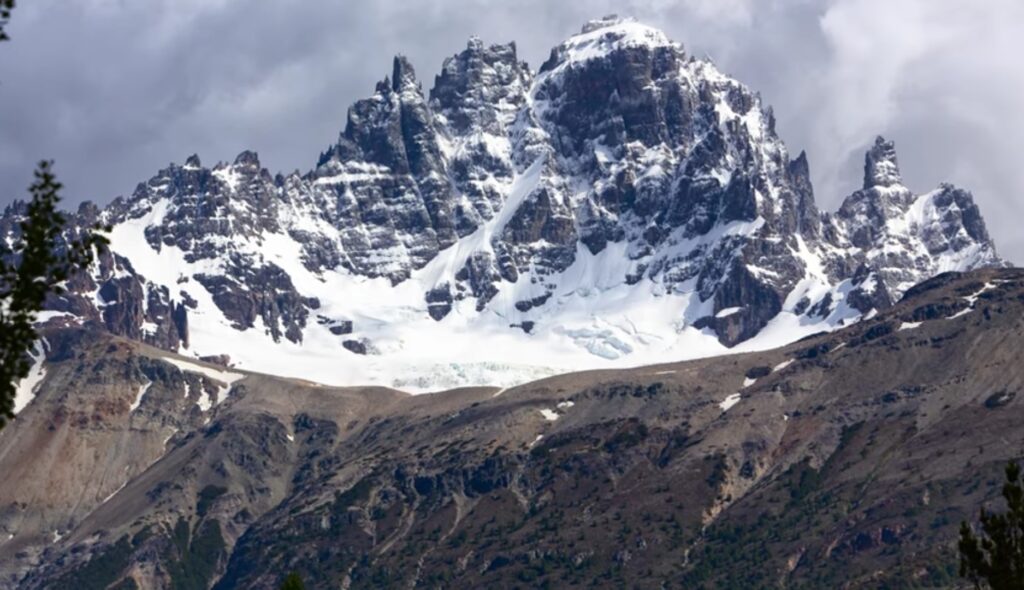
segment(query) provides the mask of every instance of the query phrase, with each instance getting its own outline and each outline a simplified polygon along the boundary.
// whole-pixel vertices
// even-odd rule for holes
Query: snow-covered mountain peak
[[[776,346],[813,332],[835,328],[891,304],[908,287],[939,272],[1000,264],[970,193],[947,185],[921,196],[902,186],[893,144],[879,138],[865,157],[865,187],[847,198],[837,213],[821,215],[816,207],[806,154],[791,160],[761,97],[705,60],[691,59],[661,32],[631,20],[605,17],[558,46],[536,76],[517,56],[515,43],[487,45],[477,37],[445,61],[427,94],[406,57],[396,56],[390,76],[349,109],[344,128],[309,172],[273,176],[251,151],[208,169],[194,155],[182,166],[172,165],[102,211],[83,207],[77,221],[86,226],[99,218],[113,225],[111,253],[49,305],[69,321],[101,324],[113,332],[194,356],[227,355],[237,366],[338,384],[373,383],[416,389],[477,384],[506,384],[563,370],[630,365]],[[17,232],[18,209],[12,207],[0,220],[0,236]]]
[[[581,31],[553,49],[549,58],[541,67],[540,74],[544,75],[560,69],[604,57],[611,53],[631,48],[641,48],[651,51],[662,49],[668,49],[681,52],[683,48],[669,39],[661,30],[642,24],[631,18],[621,18],[617,16],[609,16],[588,22]]]
[[[652,47],[676,46],[677,44],[671,41],[664,32],[657,28],[638,22],[634,17],[622,17],[613,14],[598,19],[594,19],[584,24],[579,33],[571,37],[560,46],[570,48],[580,48],[595,42],[610,44],[605,48],[642,45]]]
[[[626,24],[637,24],[636,18],[630,17],[622,17],[616,14],[610,14],[603,17],[591,20],[584,24],[580,31],[579,35],[585,35],[601,29],[605,29],[620,26]]]

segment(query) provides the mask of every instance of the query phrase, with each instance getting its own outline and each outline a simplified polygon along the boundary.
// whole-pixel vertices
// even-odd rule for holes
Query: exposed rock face
[[[531,336],[519,335],[521,346],[582,347],[605,358],[645,355],[656,331],[662,343],[705,331],[727,347],[756,338],[771,323],[831,328],[892,304],[912,285],[939,272],[1001,265],[970,192],[947,185],[921,196],[903,186],[893,143],[879,137],[865,157],[864,187],[847,198],[837,213],[821,215],[815,205],[807,155],[791,158],[775,130],[774,116],[758,95],[648,26],[611,17],[589,23],[582,32],[556,47],[536,74],[517,58],[515,44],[487,46],[474,37],[462,52],[446,60],[427,93],[407,59],[400,56],[372,96],[351,106],[344,130],[308,173],[272,176],[251,151],[208,169],[194,155],[182,166],[172,165],[102,211],[86,206],[76,217],[82,222],[100,220],[113,224],[113,257],[101,258],[91,277],[75,277],[67,296],[52,301],[51,309],[105,324],[110,331],[176,351],[188,343],[206,353],[224,353],[256,367],[280,345],[341,347],[345,333],[383,342],[382,354],[423,355],[383,326],[435,331],[442,340],[452,334],[531,325]],[[252,331],[265,353],[255,361],[221,346],[208,327]],[[670,315],[648,314],[637,324],[635,305],[668,310],[665,297],[679,301]],[[399,302],[367,288],[380,278],[407,296]],[[0,220],[0,232],[16,236],[19,210],[14,206]],[[203,317],[203,338],[188,337],[188,315]]]
[[[511,158],[510,127],[526,101],[532,74],[526,65],[518,60],[514,43],[485,47],[480,39],[472,38],[464,52],[446,60],[430,92],[430,107],[443,127],[441,145],[445,147],[447,173],[461,198],[455,200],[459,236],[467,236],[501,210],[516,170]]]
[[[319,309],[319,302],[314,298],[304,298],[297,294],[287,273],[272,263],[254,271],[240,262],[234,276],[197,274],[193,276],[211,295],[215,304],[239,331],[253,327],[257,318],[262,320],[275,340],[283,336],[293,342],[301,342],[303,329],[310,310]]]
[[[774,350],[632,369],[562,375],[511,389],[473,388],[416,397],[381,388],[334,388],[203,365],[94,330],[47,330],[46,375],[34,399],[0,435],[0,518],[0,586],[16,588],[279,588],[285,572],[300,571],[309,588],[507,587],[642,588],[898,587],[916,579],[920,586],[954,587],[958,526],[998,499],[1004,466],[1024,443],[1020,317],[1024,311],[1024,270],[990,270],[943,274],[917,286],[894,306],[858,324]]]

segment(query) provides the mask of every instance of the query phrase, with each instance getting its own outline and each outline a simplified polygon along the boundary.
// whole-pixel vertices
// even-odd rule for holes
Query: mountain
[[[112,225],[110,249],[89,272],[70,280],[66,296],[52,298],[45,319],[55,325],[101,325],[114,334],[196,358],[215,359],[239,368],[339,385],[380,385],[418,392],[467,385],[510,385],[569,370],[632,366],[777,346],[885,310],[911,286],[938,273],[1002,265],[970,193],[948,185],[918,196],[903,185],[893,144],[879,138],[865,156],[864,187],[848,197],[836,213],[820,213],[815,204],[806,154],[791,158],[775,129],[774,116],[758,95],[654,29],[632,21],[610,17],[592,22],[556,48],[536,73],[518,59],[515,44],[486,46],[477,38],[445,63],[427,92],[406,57],[395,57],[392,74],[349,110],[344,129],[307,173],[271,174],[252,152],[207,168],[196,155],[169,167],[104,208],[85,204],[75,216],[79,228],[99,221]],[[24,205],[14,205],[0,218],[0,234],[13,239]]]
[[[0,436],[0,588],[275,588],[289,571],[300,571],[310,588],[424,587],[861,588],[953,587],[957,584],[955,541],[960,520],[976,518],[979,506],[998,498],[1005,461],[1019,457],[1024,440],[1020,424],[1024,373],[1017,352],[1024,344],[1024,270],[990,269],[965,273],[945,273],[907,290],[900,302],[859,323],[772,350],[646,367],[565,374],[509,389],[471,388],[415,396],[384,388],[335,388],[203,363],[91,327],[46,329],[36,396]]]

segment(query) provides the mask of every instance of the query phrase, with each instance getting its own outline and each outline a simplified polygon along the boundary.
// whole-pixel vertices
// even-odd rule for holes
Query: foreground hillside
[[[96,331],[54,330],[47,334],[45,369],[34,398],[0,436],[0,588],[274,588],[290,570],[300,571],[312,588],[432,588],[569,587],[858,588],[947,587],[955,583],[955,537],[958,524],[999,493],[1002,466],[1024,450],[1021,349],[1024,345],[1024,270],[985,270],[940,276],[910,290],[896,306],[857,325],[770,351],[633,369],[563,375],[506,390],[479,387],[415,397],[383,388],[332,388],[203,364]]]

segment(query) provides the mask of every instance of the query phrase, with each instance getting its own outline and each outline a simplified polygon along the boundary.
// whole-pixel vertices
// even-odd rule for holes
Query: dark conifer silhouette
[[[291,572],[286,578],[279,590],[305,590],[305,586],[300,577],[296,572]]]
[[[0,429],[12,418],[18,383],[28,375],[31,368],[29,353],[35,346],[38,337],[34,325],[37,314],[42,308],[48,293],[61,293],[61,284],[77,269],[86,268],[92,261],[96,246],[104,246],[108,240],[94,232],[66,242],[63,235],[66,218],[58,209],[60,184],[53,175],[52,162],[42,161],[35,173],[35,181],[30,188],[31,198],[20,226],[20,233],[11,245],[0,242]]]
[[[1024,588],[1024,483],[1021,479],[1021,468],[1012,461],[1005,470],[1006,481],[1001,492],[1007,504],[1007,512],[1000,514],[989,512],[982,508],[980,518],[982,532],[976,536],[972,527],[966,521],[961,524],[959,547],[960,557],[960,574],[970,579],[977,588],[987,587],[996,590],[1018,590]]]

